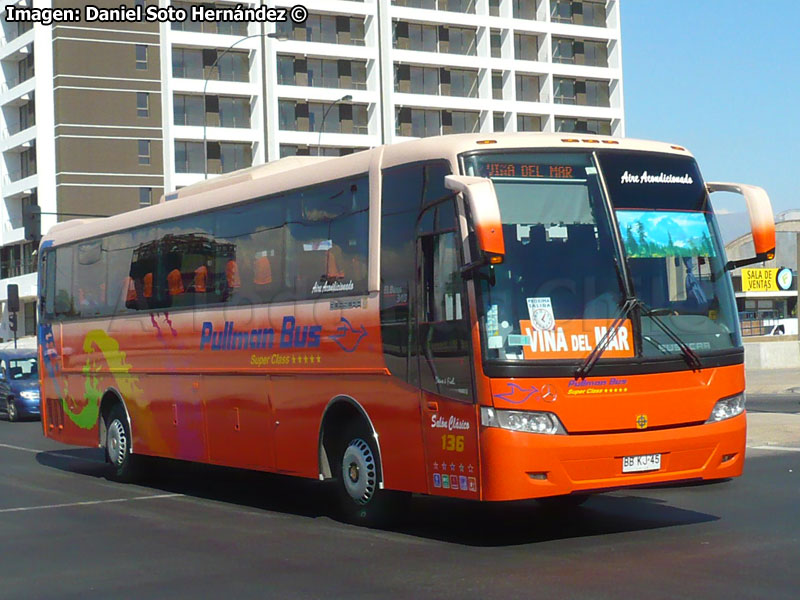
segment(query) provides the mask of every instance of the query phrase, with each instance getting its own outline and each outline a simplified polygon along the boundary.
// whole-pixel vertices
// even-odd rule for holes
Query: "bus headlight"
[[[709,418],[706,423],[710,423],[717,422],[731,418],[740,414],[745,410],[745,404],[746,400],[744,392],[731,397],[720,399],[715,405]]]
[[[30,400],[38,400],[39,398],[39,392],[35,390],[28,390],[20,392],[20,396],[25,399]]]
[[[565,435],[566,431],[557,416],[550,412],[528,411],[500,410],[490,407],[481,407],[481,424],[486,427],[495,427],[515,431],[555,435]]]

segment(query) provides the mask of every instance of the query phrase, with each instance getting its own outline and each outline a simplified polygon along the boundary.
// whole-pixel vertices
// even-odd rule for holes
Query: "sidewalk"
[[[761,394],[792,393],[794,389],[800,398],[800,368],[780,369],[762,369],[746,368],[746,392],[753,394]]]

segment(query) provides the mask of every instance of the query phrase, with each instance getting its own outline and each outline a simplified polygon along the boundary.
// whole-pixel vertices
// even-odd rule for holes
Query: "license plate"
[[[659,470],[661,467],[661,454],[648,454],[650,455],[628,456],[622,458],[622,472],[624,473],[650,471]]]

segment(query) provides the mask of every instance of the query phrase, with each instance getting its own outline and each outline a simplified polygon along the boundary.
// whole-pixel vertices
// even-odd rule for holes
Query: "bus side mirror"
[[[502,262],[505,251],[499,204],[492,181],[487,178],[453,175],[447,175],[445,179],[445,188],[463,194],[468,205],[472,217],[478,245],[483,256],[479,257],[481,263],[498,264]]]
[[[737,193],[743,196],[747,205],[756,256],[735,261],[729,261],[726,265],[726,270],[731,270],[747,265],[773,259],[775,255],[776,239],[774,218],[770,200],[766,192],[763,188],[751,185],[720,182],[710,182],[705,185],[709,193],[720,192],[720,191]]]

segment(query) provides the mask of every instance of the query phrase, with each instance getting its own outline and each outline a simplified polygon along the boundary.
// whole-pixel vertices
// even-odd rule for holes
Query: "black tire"
[[[109,412],[105,419],[106,435],[105,453],[106,459],[110,466],[109,471],[109,478],[115,481],[128,483],[137,480],[140,476],[140,458],[131,453],[131,434],[126,414],[121,404],[115,404]]]
[[[19,412],[17,408],[13,398],[9,397],[7,400],[6,408],[7,416],[9,422],[15,422],[19,420]]]
[[[409,494],[379,489],[381,476],[377,445],[373,436],[364,426],[352,425],[346,429],[339,442],[335,460],[335,474],[337,494],[341,517],[348,522],[361,525],[374,526],[383,525],[396,520],[403,515]]]

